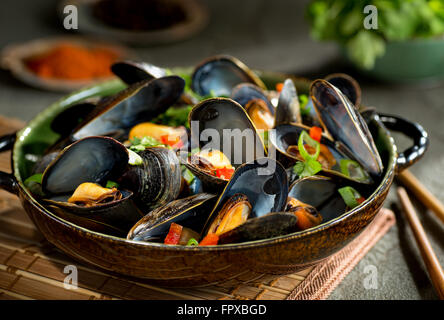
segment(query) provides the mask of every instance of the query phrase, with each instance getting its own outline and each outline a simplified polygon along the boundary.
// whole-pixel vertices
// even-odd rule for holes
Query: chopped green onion
[[[128,162],[129,164],[135,166],[140,165],[144,162],[143,161],[140,155],[137,154],[137,153],[130,149],[128,149],[129,156],[129,160]]]
[[[156,117],[152,122],[156,123],[160,123],[166,125],[174,127],[183,126],[189,127],[188,120],[188,116],[193,106],[188,105],[183,107],[171,107],[167,109],[164,113]]]
[[[145,136],[141,139],[140,144],[146,147],[153,147],[157,146],[162,145],[159,141],[154,138],[150,136]]]
[[[133,145],[139,145],[141,143],[141,139],[137,137],[134,137],[134,138],[130,140],[130,143]]]
[[[24,182],[25,185],[27,185],[32,182],[38,183],[41,184],[42,182],[42,178],[43,174],[41,173],[37,173],[39,174],[35,174],[27,178]]]
[[[194,181],[195,177],[193,173],[190,170],[185,167],[184,168],[182,172],[183,177],[185,180],[189,185]]]
[[[41,173],[37,174],[35,174],[27,178],[24,182],[24,183],[28,190],[32,193],[40,196],[44,196],[44,192],[43,194],[41,183],[42,183],[42,178],[43,174]]]
[[[301,114],[302,116],[306,116],[310,114],[310,110],[308,102],[309,101],[308,96],[304,94],[301,94],[298,96],[299,100]]]
[[[341,188],[338,191],[342,197],[346,205],[351,209],[352,209],[359,205],[358,199],[362,198],[361,197],[361,196],[358,191],[357,191],[353,188],[349,186]]]
[[[119,184],[113,181],[109,180],[108,180],[106,184],[106,188],[111,189],[115,187],[116,188],[120,187],[119,186]]]
[[[298,145],[299,152],[303,159],[306,160],[310,159],[313,160],[317,160],[318,157],[320,153],[320,143],[309,136],[309,135],[304,129],[299,136]],[[305,143],[312,147],[316,150],[314,154],[311,154],[306,150],[304,145]]]
[[[293,167],[293,171],[296,175],[300,176],[304,170],[305,164],[304,162],[300,161],[298,161]]]
[[[353,178],[359,181],[365,181],[369,179],[368,175],[360,165],[359,163],[353,160],[347,159],[341,159],[340,162],[340,169],[342,173],[348,177]]]
[[[192,238],[188,240],[187,245],[188,246],[198,246],[199,244],[197,240],[193,238]]]
[[[308,159],[308,160],[304,162],[300,161],[296,162],[296,163],[293,167],[293,172],[301,178],[302,178],[315,175],[317,173],[322,170],[322,166],[318,161],[310,159]]]
[[[139,145],[130,146],[129,150],[130,149],[131,151],[138,152],[143,151],[147,148],[144,146],[139,144]]]

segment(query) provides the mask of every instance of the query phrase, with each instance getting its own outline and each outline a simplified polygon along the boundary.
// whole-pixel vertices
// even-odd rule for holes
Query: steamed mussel
[[[268,88],[258,75],[235,57],[218,55],[203,61],[183,78],[170,70],[143,62],[123,61],[112,65],[112,71],[128,86],[121,91],[105,97],[90,98],[70,106],[54,118],[50,128],[61,137],[41,158],[33,169],[32,190],[44,206],[62,218],[89,230],[125,238],[129,241],[138,241],[182,245],[220,245],[262,240],[304,231],[325,224],[364,202],[383,172],[383,164],[369,129],[360,113],[361,90],[355,79],[343,74],[333,74],[312,83],[309,91],[300,93],[294,78],[285,79],[278,89]]]

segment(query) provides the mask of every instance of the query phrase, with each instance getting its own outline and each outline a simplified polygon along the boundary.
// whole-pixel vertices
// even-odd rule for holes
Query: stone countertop
[[[334,72],[346,72],[355,77],[361,84],[363,91],[363,104],[376,107],[379,112],[396,114],[422,124],[430,136],[430,148],[422,160],[411,168],[416,177],[443,202],[444,200],[444,128],[441,122],[444,118],[444,84],[413,85],[405,86],[383,84],[364,78],[344,64],[335,45],[330,43],[317,43],[310,39],[308,26],[304,17],[304,7],[307,1],[225,0],[206,0],[211,13],[211,20],[206,29],[191,39],[174,44],[134,49],[140,58],[160,66],[193,66],[204,58],[214,54],[227,53],[237,57],[253,68],[286,72],[316,78]],[[397,199],[393,188],[384,206],[394,209],[397,214],[397,224],[375,246],[331,294],[330,299],[436,299],[437,296],[432,287],[411,231],[402,214],[397,209]],[[20,0],[3,0],[0,15],[0,48],[14,42],[20,42],[42,37],[68,34],[55,12],[57,1],[51,0],[30,1]],[[16,117],[27,121],[64,94],[43,91],[28,87],[13,78],[5,71],[0,71],[0,114],[10,117]],[[417,211],[440,262],[444,266],[444,225],[429,211],[417,203]],[[376,266],[378,285],[376,289],[365,289],[364,284],[369,265]],[[394,135],[401,151],[410,142],[401,136]]]

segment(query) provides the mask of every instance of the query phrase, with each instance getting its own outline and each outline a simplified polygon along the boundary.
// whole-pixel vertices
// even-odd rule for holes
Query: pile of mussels
[[[66,109],[53,120],[51,127],[61,138],[45,152],[33,169],[30,189],[44,206],[61,217],[89,230],[137,241],[184,245],[212,245],[244,242],[275,237],[311,228],[337,217],[363,202],[382,175],[383,165],[365,119],[358,110],[361,94],[360,87],[353,78],[343,74],[335,74],[312,82],[308,96],[298,95],[293,80],[289,79],[273,88],[266,88],[262,80],[242,62],[232,56],[214,56],[200,63],[191,74],[183,75],[143,62],[125,61],[114,64],[111,69],[128,87],[115,95],[85,100]],[[185,112],[186,121],[181,126],[159,121],[176,112]]]

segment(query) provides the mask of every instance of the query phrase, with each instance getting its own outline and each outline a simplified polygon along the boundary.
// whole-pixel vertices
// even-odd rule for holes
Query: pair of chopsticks
[[[433,285],[440,299],[444,301],[444,272],[428,239],[422,225],[408,196],[406,190],[402,187],[398,187],[397,192],[399,198],[401,202],[409,224],[412,229],[416,242],[419,248]],[[435,213],[440,220],[444,222],[444,205],[419,182],[408,170],[405,170],[398,175],[398,180],[404,185],[427,207]]]

